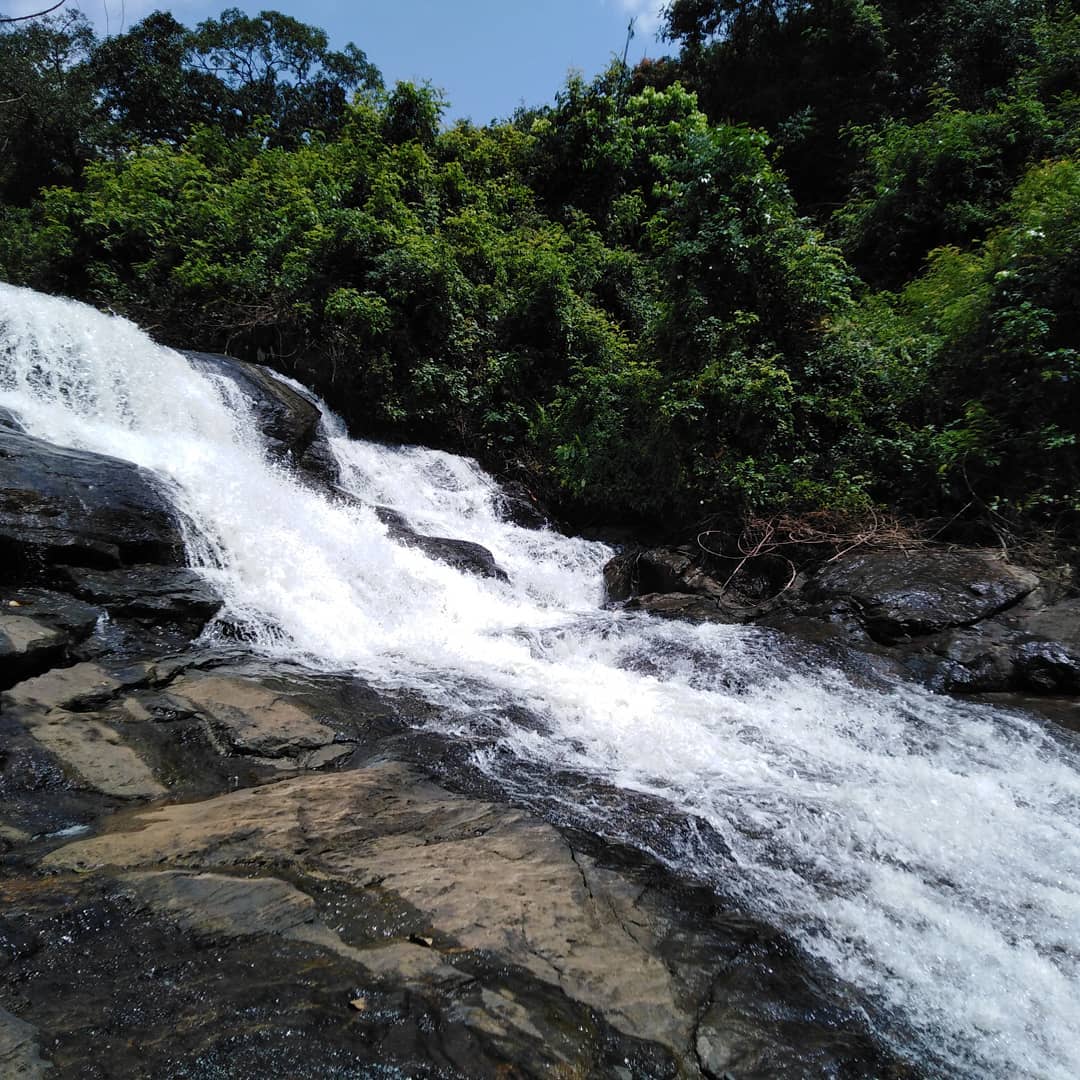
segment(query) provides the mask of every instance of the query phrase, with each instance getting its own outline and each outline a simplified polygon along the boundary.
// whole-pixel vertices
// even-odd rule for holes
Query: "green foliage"
[[[1049,13],[1033,0],[797,0],[674,0],[667,25],[682,55],[630,71],[617,62],[592,82],[572,76],[550,107],[519,111],[507,124],[443,126],[444,98],[428,84],[401,83],[387,93],[359,49],[332,52],[321,32],[270,11],[251,18],[233,9],[191,31],[159,12],[117,37],[96,43],[84,21],[42,21],[0,34],[0,76],[18,99],[0,106],[0,272],[8,279],[83,297],[133,316],[166,341],[268,361],[316,386],[357,432],[468,450],[497,468],[520,468],[578,518],[649,518],[672,526],[720,512],[867,508],[882,501],[928,515],[974,504],[1035,519],[1079,510],[1080,151],[1080,23],[1069,4]],[[834,245],[799,207],[830,220]]]
[[[1080,354],[1077,349],[1080,324],[1080,161],[1070,159],[1038,165],[1023,179],[1004,210],[1002,223],[979,248],[967,253],[946,249],[936,254],[926,276],[910,286],[903,297],[909,313],[938,341],[932,395],[925,403],[939,433],[934,444],[941,473],[986,501],[1025,513],[1046,513],[1080,509],[1077,443],[1080,433]]]
[[[855,140],[867,158],[859,193],[836,215],[845,248],[866,279],[893,286],[910,279],[922,266],[928,252],[943,245],[962,245],[984,237],[1000,208],[1030,162],[1053,150],[1054,126],[1040,102],[1021,97],[984,112],[967,112],[943,101],[931,119],[915,124],[892,120],[879,128],[857,131]]]
[[[43,185],[76,182],[83,165],[91,158],[94,139],[92,88],[85,71],[85,62],[93,46],[94,37],[88,21],[79,12],[18,24],[16,29],[0,29],[0,202],[26,206]]]

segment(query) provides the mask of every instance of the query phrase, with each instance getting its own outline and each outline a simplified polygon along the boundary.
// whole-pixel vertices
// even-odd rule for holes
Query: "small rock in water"
[[[368,1000],[364,997],[359,997],[350,1001],[350,1006],[355,1010],[359,1012],[367,1011],[368,1007]]]

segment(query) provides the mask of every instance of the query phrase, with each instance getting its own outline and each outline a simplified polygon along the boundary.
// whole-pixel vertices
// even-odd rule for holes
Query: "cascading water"
[[[1071,745],[1024,716],[945,699],[899,683],[884,690],[857,686],[835,671],[792,662],[769,633],[743,627],[694,626],[603,610],[600,568],[611,553],[601,545],[516,527],[498,517],[494,484],[467,460],[427,450],[389,448],[333,436],[344,487],[365,501],[393,506],[423,532],[477,541],[492,550],[509,583],[463,575],[391,540],[372,511],[312,492],[268,460],[247,406],[231,382],[198,372],[179,354],[155,345],[133,325],[75,304],[0,284],[0,401],[36,436],[134,461],[159,475],[189,524],[189,558],[223,591],[228,621],[243,624],[257,650],[327,669],[352,669],[379,684],[412,687],[443,708],[443,729],[475,748],[476,763],[509,785],[511,761],[530,777],[568,768],[622,790],[656,797],[717,833],[731,854],[705,866],[698,846],[685,848],[686,872],[716,878],[754,914],[784,928],[890,1018],[889,1037],[934,1075],[1076,1079],[1080,1065],[1080,760]],[[599,830],[623,828],[593,807]]]

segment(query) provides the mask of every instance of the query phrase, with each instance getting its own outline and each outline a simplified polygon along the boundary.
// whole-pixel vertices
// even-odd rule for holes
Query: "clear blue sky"
[[[590,76],[603,69],[613,53],[621,53],[629,18],[636,15],[638,28],[630,58],[661,55],[667,50],[653,35],[664,0],[358,0],[346,4],[320,0],[249,3],[207,3],[203,0],[156,3],[151,0],[67,0],[67,5],[80,8],[94,23],[99,33],[116,32],[156,9],[169,9],[179,21],[191,25],[232,5],[251,13],[272,8],[327,30],[334,47],[353,40],[382,71],[387,81],[427,79],[445,91],[450,101],[449,118],[468,117],[479,123],[509,115],[520,103],[535,105],[550,102],[572,67]],[[46,7],[53,0],[0,0],[0,13],[16,15]]]

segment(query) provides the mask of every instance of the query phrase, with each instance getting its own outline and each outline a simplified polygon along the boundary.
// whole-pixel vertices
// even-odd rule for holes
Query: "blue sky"
[[[252,13],[264,8],[273,8],[326,30],[335,46],[354,41],[391,83],[399,79],[428,80],[445,91],[451,103],[449,118],[470,117],[477,123],[509,115],[521,102],[530,105],[549,103],[573,67],[590,76],[603,69],[613,53],[621,53],[629,18],[637,17],[637,32],[630,58],[662,55],[667,49],[653,36],[664,0],[354,0],[350,5],[320,0],[249,3],[207,3],[202,0],[156,3],[151,0],[67,0],[67,6],[78,7],[93,21],[99,33],[117,32],[155,9],[169,9],[179,21],[191,25],[232,5]],[[0,13],[17,15],[40,9],[53,0],[0,0]]]

